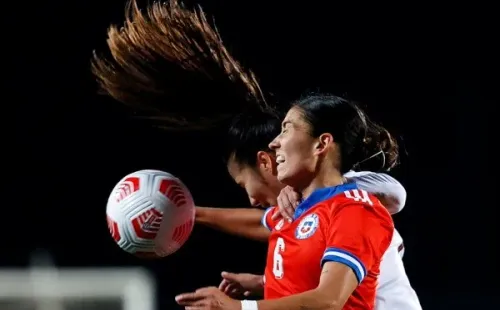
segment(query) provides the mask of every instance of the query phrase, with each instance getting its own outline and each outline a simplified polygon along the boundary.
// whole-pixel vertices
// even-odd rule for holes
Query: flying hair
[[[231,55],[226,48],[217,30],[208,23],[207,18],[201,7],[190,10],[176,0],[163,3],[156,2],[146,8],[144,12],[139,9],[136,0],[127,3],[125,21],[123,27],[111,26],[108,31],[107,45],[109,49],[109,56],[94,53],[91,64],[92,71],[102,92],[141,113],[143,117],[154,120],[160,127],[171,130],[201,130],[229,122],[232,117],[247,110],[263,111],[271,109],[253,72],[244,69]]]

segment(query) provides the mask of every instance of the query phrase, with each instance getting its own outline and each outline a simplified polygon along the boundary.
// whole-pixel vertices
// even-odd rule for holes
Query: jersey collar
[[[322,188],[318,189],[311,193],[311,195],[301,202],[297,207],[294,214],[294,219],[299,218],[302,214],[315,205],[320,202],[331,198],[345,191],[350,190],[357,189],[356,183],[347,183],[339,185],[332,187]]]

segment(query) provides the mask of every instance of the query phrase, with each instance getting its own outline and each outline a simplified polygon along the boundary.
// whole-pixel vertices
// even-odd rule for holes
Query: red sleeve
[[[354,271],[359,283],[363,280],[367,273],[375,265],[380,263],[382,256],[390,245],[394,228],[392,220],[387,211],[381,206],[373,206],[360,203],[353,203],[335,207],[329,224],[325,229],[326,249],[322,259],[322,265],[326,262],[336,262],[344,264],[348,266]]]
[[[262,225],[271,231],[272,231],[275,225],[276,225],[276,221],[272,220],[271,218],[277,211],[278,213],[278,208],[276,207],[269,207],[271,208],[267,208],[263,216],[261,221]]]

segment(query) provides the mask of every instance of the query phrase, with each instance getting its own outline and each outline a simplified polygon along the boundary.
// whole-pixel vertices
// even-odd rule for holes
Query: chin
[[[286,179],[286,175],[284,173],[280,173],[278,172],[277,174],[277,178],[280,183],[284,183],[283,180]]]
[[[277,177],[279,182],[286,185],[291,185],[290,183],[291,179],[288,175],[284,174],[279,174],[279,172]]]
[[[281,165],[278,165],[276,173],[276,178],[277,176],[278,181],[283,182],[281,181],[287,177],[287,168],[286,170],[282,163]]]

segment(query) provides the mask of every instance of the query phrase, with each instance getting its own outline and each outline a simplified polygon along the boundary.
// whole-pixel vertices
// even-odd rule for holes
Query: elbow
[[[324,303],[320,309],[323,310],[342,310],[344,305],[344,304],[337,300],[331,300],[329,301]]]
[[[390,191],[383,194],[381,193],[377,195],[382,203],[387,209],[391,214],[395,214],[401,211],[404,207],[406,203],[406,199],[407,195],[405,188],[398,182],[397,184],[393,184]]]
[[[342,310],[344,305],[338,301],[330,301],[328,305],[323,309],[327,310]]]
[[[341,310],[343,309],[343,305],[340,304],[340,303],[336,303],[330,306],[332,307],[328,308],[331,310]]]
[[[404,207],[406,203],[407,195],[406,189],[399,183],[398,184],[394,186],[393,201],[392,207],[391,214],[394,214],[400,212]]]

